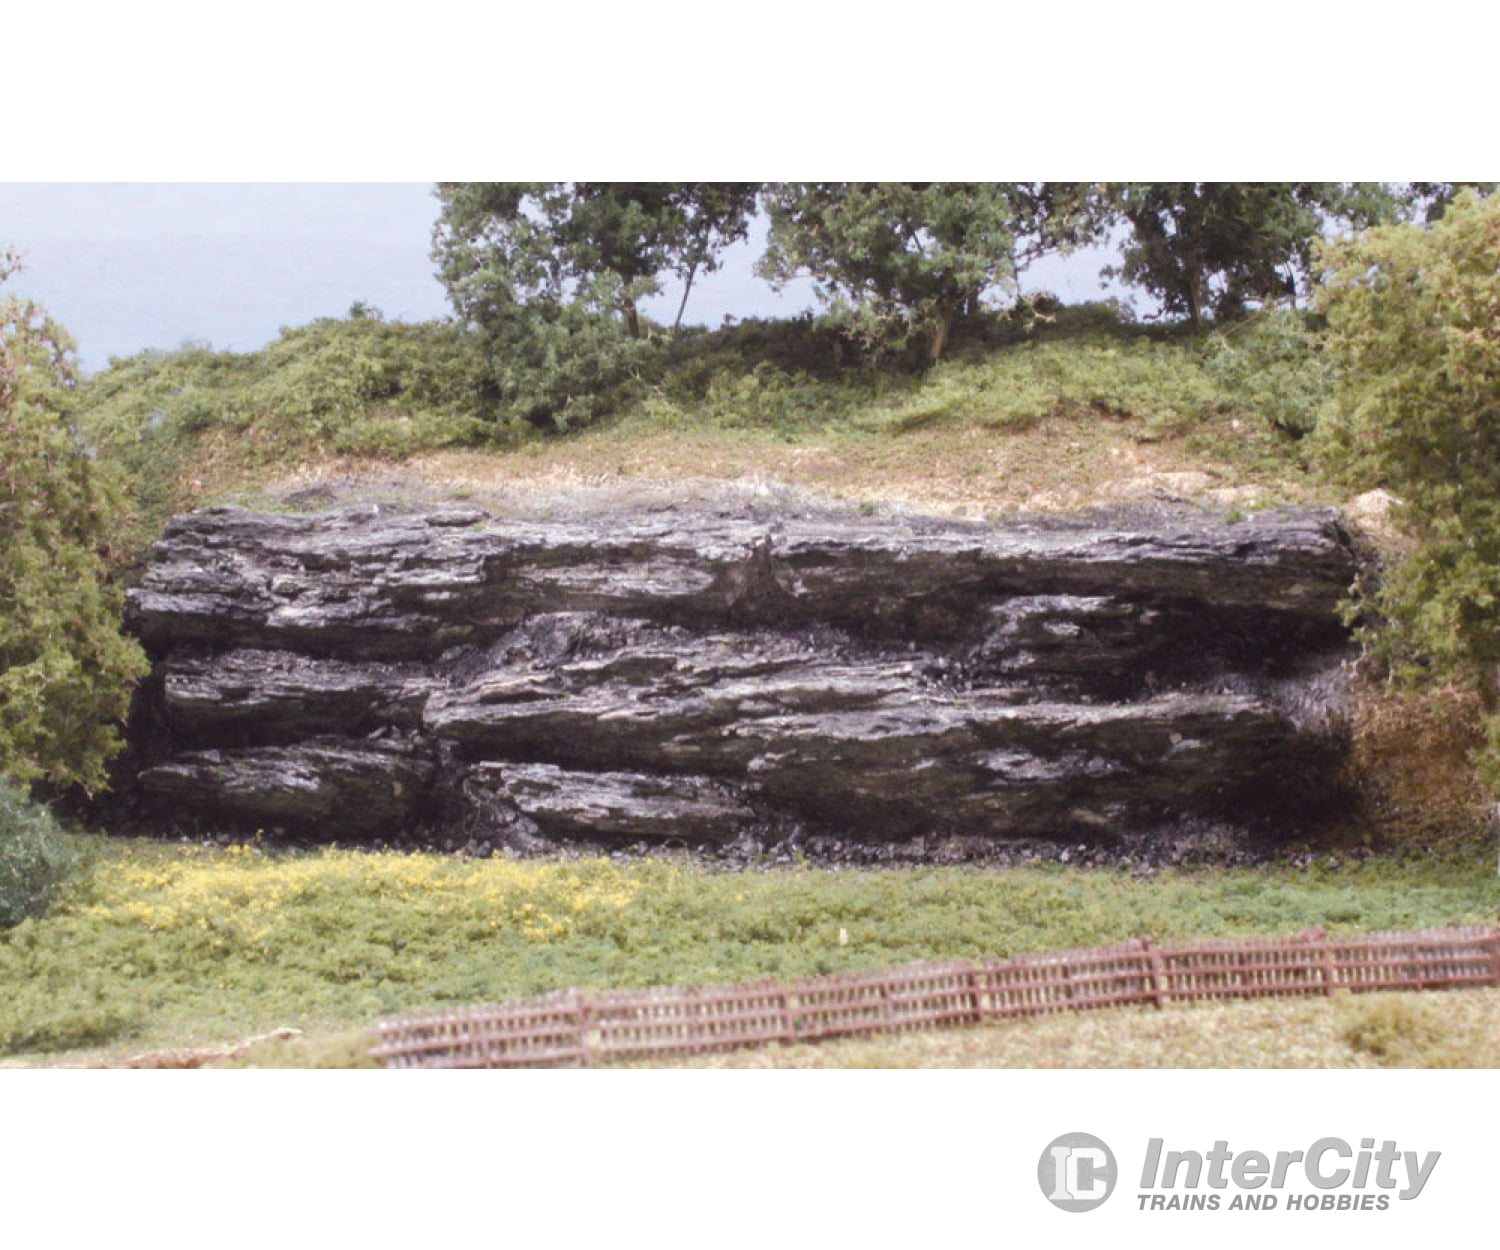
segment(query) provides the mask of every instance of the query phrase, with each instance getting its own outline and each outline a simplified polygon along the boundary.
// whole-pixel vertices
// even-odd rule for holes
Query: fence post
[[[882,1018],[887,1032],[898,1032],[905,1026],[905,1020],[897,1015],[891,996],[891,982],[892,974],[888,971],[878,977],[878,984]]]
[[[684,995],[684,1007],[690,1007],[687,1024],[688,1039],[693,1048],[692,1053],[701,1053],[705,1048],[703,1042],[703,1018],[702,987],[694,986],[688,988]]]
[[[1500,927],[1495,927],[1492,931],[1487,944],[1489,948],[1496,986],[1500,988]]]
[[[782,1013],[782,1026],[783,1034],[781,1041],[785,1044],[793,1044],[797,1039],[795,1020],[791,1006],[791,989],[782,983],[780,997]]]
[[[1165,1001],[1165,993],[1163,985],[1163,971],[1161,959],[1152,937],[1146,935],[1141,938],[1141,947],[1147,961],[1150,999],[1158,1009],[1163,1009]]]
[[[1319,939],[1318,944],[1320,959],[1320,969],[1324,996],[1329,998],[1333,995],[1336,985],[1335,967],[1331,948],[1325,936]]]
[[[576,1017],[579,1040],[581,1067],[594,1067],[594,1053],[590,1042],[591,1020],[591,1006],[587,993],[580,990],[577,997]]]
[[[969,997],[973,1014],[974,1023],[978,1025],[983,1023],[984,1015],[982,1003],[981,980],[979,969],[973,961],[968,961],[967,974],[969,985]]]

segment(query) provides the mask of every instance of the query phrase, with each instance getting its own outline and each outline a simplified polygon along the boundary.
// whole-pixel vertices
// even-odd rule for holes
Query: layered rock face
[[[1097,523],[988,524],[824,514],[763,518],[744,511],[630,514],[538,521],[503,520],[467,506],[398,511],[369,506],[304,517],[212,509],[174,520],[130,604],[130,621],[157,661],[132,727],[134,801],[158,824],[215,829],[264,828],[334,838],[426,839],[459,836],[530,849],[583,841],[720,842],[830,837],[869,842],[937,837],[1108,841],[1194,820],[1245,831],[1298,833],[1330,793],[1343,748],[1336,714],[1347,638],[1335,611],[1355,572],[1347,538],[1328,514],[1276,514],[1231,524],[1198,517],[1117,516]]]

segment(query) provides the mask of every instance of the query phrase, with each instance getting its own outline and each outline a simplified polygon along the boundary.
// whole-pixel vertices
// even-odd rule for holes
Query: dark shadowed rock
[[[140,774],[141,787],[161,803],[199,813],[211,813],[225,824],[307,829],[325,833],[331,838],[342,835],[366,837],[399,835],[420,819],[435,772],[433,761],[405,743],[369,743],[314,739],[291,746],[182,752]]]
[[[329,732],[361,732],[387,725],[405,729],[419,726],[427,697],[444,683],[417,666],[319,659],[284,651],[237,649],[208,655],[174,657],[161,665],[163,706],[169,720],[180,732],[222,740],[238,737],[251,740]]]
[[[396,512],[370,507],[302,517],[215,509],[173,520],[131,605],[131,622],[158,660],[134,733],[146,808],[206,825],[271,822],[301,829],[471,830],[523,847],[573,839],[728,841],[750,827],[861,839],[1075,837],[1097,842],[1197,816],[1246,828],[1280,822],[1330,791],[1343,746],[1337,707],[1346,636],[1335,609],[1354,575],[1349,543],[1330,515],[1298,512],[1228,524],[1206,517],[991,525],[798,514],[771,522],[727,514],[632,514],[544,521],[497,520],[473,508]]]

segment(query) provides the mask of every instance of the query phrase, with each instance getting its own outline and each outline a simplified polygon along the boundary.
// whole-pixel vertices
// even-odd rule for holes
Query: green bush
[[[76,858],[64,834],[48,809],[32,801],[17,787],[0,776],[0,929],[12,927],[27,917],[38,915],[45,911],[57,889],[72,867]]]
[[[43,779],[56,786],[103,787],[105,765],[120,746],[118,727],[127,710],[133,684],[147,669],[140,646],[120,633],[122,595],[110,576],[128,513],[108,474],[83,452],[72,422],[77,374],[71,338],[32,301],[0,296],[0,773],[22,783]],[[13,257],[0,252],[0,282],[14,267]]]
[[[1138,337],[1092,335],[1077,339],[1055,340],[1039,339],[939,365],[917,381],[872,406],[863,424],[874,429],[899,432],[948,420],[972,421],[995,427],[1021,428],[1054,415],[1095,416],[1104,419],[1141,421],[1146,438],[1192,426],[1226,406],[1226,395],[1204,368],[1195,348]]]
[[[249,353],[218,352],[197,344],[173,352],[147,351],[112,363],[79,390],[79,423],[88,441],[127,471],[140,509],[154,522],[185,504],[180,482],[210,436],[255,435],[238,439],[234,454],[249,459],[258,445],[268,454],[289,459],[301,451],[400,456],[447,446],[479,444],[504,431],[475,337],[449,324],[385,322],[377,313],[357,304],[348,319],[323,318],[299,328],[287,328],[263,350]]]
[[[470,340],[454,326],[438,323],[387,323],[375,313],[356,306],[356,315],[346,319],[323,318],[299,328],[287,329],[259,355],[255,383],[246,389],[245,403],[253,414],[272,414],[292,429],[341,449],[372,412],[397,413],[427,429],[429,446],[462,440],[473,433],[467,423],[481,419],[480,371]]]
[[[1379,1063],[1405,1066],[1420,1062],[1424,1054],[1445,1038],[1445,1034],[1426,1004],[1412,1001],[1406,996],[1379,994],[1350,1008],[1343,1031],[1344,1040],[1354,1049],[1368,1054]]]
[[[1365,640],[1397,676],[1412,680],[1459,681],[1481,690],[1493,705],[1500,690],[1500,395],[1500,194],[1483,199],[1465,191],[1432,226],[1383,226],[1326,252],[1328,272],[1318,297],[1328,319],[1330,352],[1339,370],[1336,401],[1316,440],[1328,470],[1357,490],[1385,486],[1404,501],[1397,518],[1417,541],[1414,549],[1390,566],[1364,603],[1378,627],[1365,630]],[[1500,789],[1500,729],[1499,725],[1490,727],[1485,776]]]
[[[494,398],[496,419],[555,433],[580,429],[611,415],[640,393],[642,378],[661,354],[661,342],[624,336],[611,317],[575,301],[524,309],[494,320],[480,332],[488,386]]]
[[[1209,336],[1204,353],[1208,371],[1235,405],[1255,413],[1276,430],[1298,439],[1312,432],[1333,392],[1333,369],[1323,349],[1322,338],[1309,317],[1290,310],[1270,309]]]

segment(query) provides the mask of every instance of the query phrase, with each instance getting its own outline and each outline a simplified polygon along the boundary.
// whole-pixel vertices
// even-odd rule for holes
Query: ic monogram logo
[[[1101,1205],[1111,1195],[1118,1177],[1118,1168],[1112,1152],[1101,1139],[1085,1133],[1069,1133],[1056,1138],[1042,1153],[1038,1167],[1038,1180],[1043,1193],[1054,1206],[1072,1212],[1091,1210]]]

